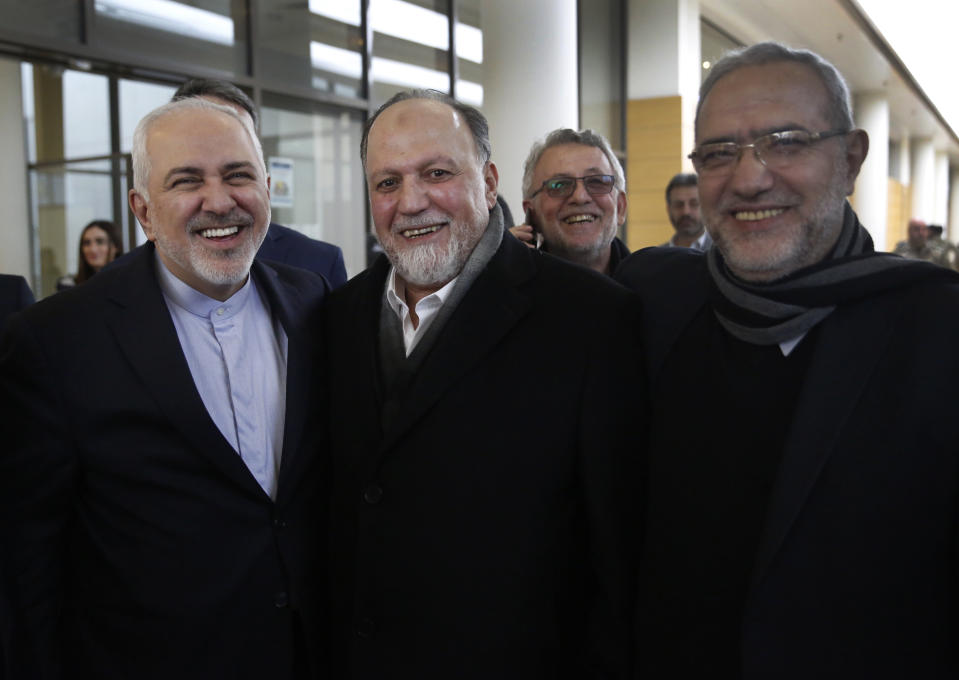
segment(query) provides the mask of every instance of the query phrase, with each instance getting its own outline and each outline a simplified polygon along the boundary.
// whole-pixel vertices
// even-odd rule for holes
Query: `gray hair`
[[[836,67],[817,54],[808,50],[791,48],[776,42],[768,41],[728,52],[712,67],[700,89],[695,121],[696,134],[698,139],[698,125],[701,110],[707,95],[720,79],[732,72],[744,67],[765,65],[770,63],[791,62],[808,66],[817,74],[826,89],[828,97],[828,108],[825,114],[835,128],[849,130],[854,129],[850,91],[846,82]]]
[[[567,128],[560,128],[549,133],[544,140],[534,143],[524,164],[524,173],[522,183],[523,198],[529,198],[535,189],[533,185],[533,177],[536,167],[545,151],[551,147],[568,144],[577,144],[600,149],[606,157],[612,169],[615,180],[614,184],[617,189],[625,192],[625,178],[622,166],[605,137],[591,129],[586,129],[579,131]]]
[[[184,99],[172,101],[157,108],[145,115],[139,122],[134,130],[132,147],[133,189],[145,199],[149,200],[148,186],[151,169],[151,163],[147,148],[149,132],[155,123],[168,116],[183,111],[197,111],[201,110],[216,111],[230,116],[239,122],[247,133],[254,147],[256,157],[265,178],[266,170],[262,147],[250,121],[241,116],[233,107],[198,97],[192,97]]]
[[[386,109],[395,104],[403,101],[419,99],[435,101],[445,104],[458,113],[466,122],[472,134],[478,159],[482,165],[491,159],[491,146],[487,119],[478,109],[458,101],[447,94],[437,90],[429,89],[412,89],[398,92],[382,105],[377,110],[365,123],[362,136],[360,149],[362,165],[366,168],[368,141],[369,133],[374,122]]]

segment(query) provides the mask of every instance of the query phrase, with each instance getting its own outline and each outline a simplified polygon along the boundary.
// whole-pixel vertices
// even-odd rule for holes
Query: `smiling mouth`
[[[239,233],[240,227],[235,225],[234,226],[219,228],[210,228],[201,230],[197,232],[201,237],[208,239],[216,239],[229,237]]]
[[[758,211],[738,211],[733,214],[734,218],[739,221],[756,221],[766,219],[777,216],[785,211],[785,208],[777,208]]]
[[[440,229],[443,225],[432,225],[434,226],[423,227],[404,230],[400,232],[406,239],[414,239],[429,234],[434,233]]]
[[[568,224],[576,224],[595,221],[597,219],[596,216],[587,214],[581,214],[577,215],[573,215],[566,218],[563,221]]]

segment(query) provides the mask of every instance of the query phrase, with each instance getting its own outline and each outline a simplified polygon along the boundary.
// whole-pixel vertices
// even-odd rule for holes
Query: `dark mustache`
[[[191,231],[199,231],[212,228],[223,228],[231,226],[249,227],[253,225],[253,217],[248,212],[235,208],[225,215],[220,215],[209,213],[202,213],[191,218],[187,223],[187,228]]]

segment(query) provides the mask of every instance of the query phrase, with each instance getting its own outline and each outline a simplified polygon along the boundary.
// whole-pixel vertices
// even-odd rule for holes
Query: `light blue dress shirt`
[[[226,301],[220,302],[197,291],[172,274],[157,255],[156,260],[159,283],[195,384],[206,410],[226,440],[240,456],[261,487],[271,498],[275,499],[282,450],[285,413],[288,338],[281,324],[271,314],[268,302],[257,289],[251,275],[243,287]]]

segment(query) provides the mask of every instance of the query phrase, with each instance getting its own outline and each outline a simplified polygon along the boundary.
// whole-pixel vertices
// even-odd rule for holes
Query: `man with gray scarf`
[[[393,677],[478,679],[627,678],[636,521],[632,439],[644,423],[627,398],[641,381],[633,362],[637,335],[635,297],[603,276],[531,250],[504,231],[486,121],[478,111],[435,91],[402,92],[382,106],[365,126],[362,147],[375,232],[386,253],[332,297],[327,318],[332,414],[333,493],[330,558],[334,676],[360,680]]]
[[[640,671],[647,677],[776,678],[955,678],[959,633],[957,499],[959,495],[959,461],[951,432],[933,432],[924,424],[953,418],[959,357],[959,275],[930,265],[874,252],[871,238],[846,201],[868,150],[867,134],[853,127],[848,89],[836,68],[811,52],[767,42],[731,53],[715,64],[701,88],[692,161],[698,172],[702,215],[716,244],[705,256],[676,248],[639,252],[620,266],[619,278],[642,295],[651,405],[647,522],[641,565],[638,632]]]

